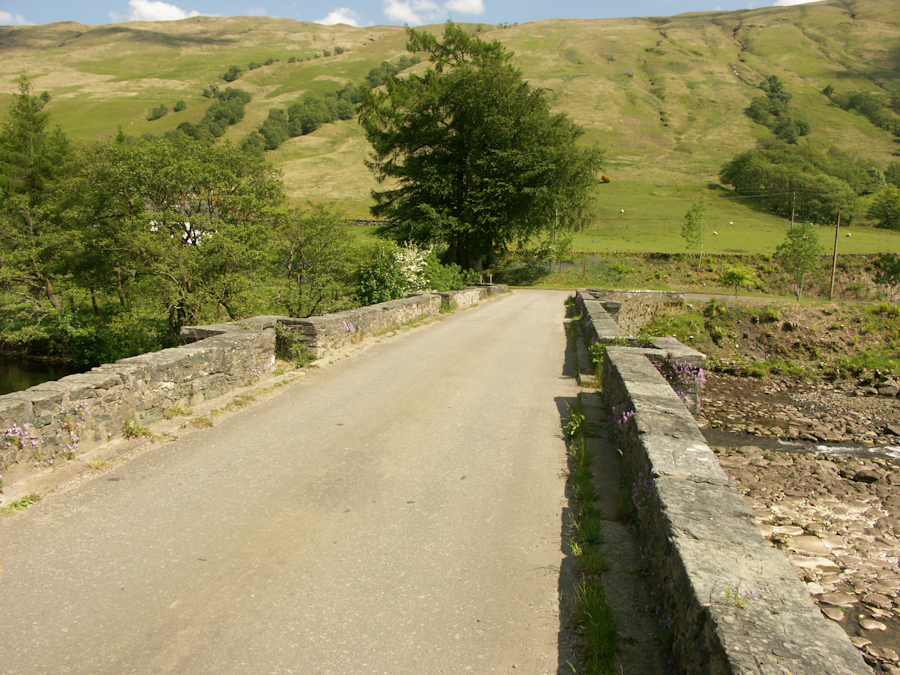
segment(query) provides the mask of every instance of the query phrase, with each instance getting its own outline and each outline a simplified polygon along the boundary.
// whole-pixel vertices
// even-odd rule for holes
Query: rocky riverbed
[[[824,614],[841,625],[876,672],[900,673],[900,449],[900,399],[888,392],[865,390],[857,383],[802,387],[780,380],[758,380],[710,374],[698,421],[724,468],[748,500],[756,515],[762,533],[787,556]]]

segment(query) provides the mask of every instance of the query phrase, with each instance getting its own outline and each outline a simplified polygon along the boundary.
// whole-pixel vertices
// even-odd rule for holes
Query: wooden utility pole
[[[836,275],[836,270],[839,230],[841,219],[841,215],[839,213],[836,225],[833,259],[833,264],[830,289],[829,300],[833,300],[835,279]]]
[[[790,229],[792,230],[794,225],[795,215],[795,209],[796,193],[795,189],[792,193],[792,208],[791,221],[791,225]]]

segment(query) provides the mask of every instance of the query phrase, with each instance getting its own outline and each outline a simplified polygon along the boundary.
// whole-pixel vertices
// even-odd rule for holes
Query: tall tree
[[[410,74],[402,79],[389,74],[384,90],[363,92],[359,116],[374,153],[368,165],[387,189],[373,191],[373,215],[386,217],[391,222],[382,231],[398,241],[427,245],[439,242],[448,244],[454,260],[464,267],[478,270],[490,265],[511,242],[526,239],[555,223],[569,230],[583,225],[601,158],[600,151],[575,144],[584,131],[564,115],[551,112],[546,95],[525,82],[520,71],[511,65],[512,54],[497,41],[487,42],[469,36],[463,29],[448,21],[441,38],[408,28],[408,51],[426,54],[433,67],[422,74]]]
[[[66,246],[65,234],[60,228],[56,217],[55,180],[63,171],[63,166],[70,154],[68,142],[60,129],[50,130],[48,113],[43,109],[49,95],[34,96],[29,81],[23,75],[19,82],[19,92],[15,97],[0,135],[0,282],[12,298],[16,298],[32,316],[39,317],[60,309],[61,305],[54,287],[55,253]]]

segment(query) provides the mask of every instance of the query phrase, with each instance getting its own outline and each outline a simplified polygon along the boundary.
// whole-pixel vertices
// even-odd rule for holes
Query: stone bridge
[[[561,552],[567,524],[564,478],[566,446],[559,424],[580,390],[564,365],[563,293],[520,291],[386,341],[364,339],[502,293],[507,289],[489,285],[442,297],[429,294],[307,321],[275,316],[187,329],[188,345],[111,364],[0,398],[0,412],[8,443],[1,458],[4,477],[28,482],[24,470],[50,473],[96,455],[93,471],[25,511],[0,519],[0,591],[5,611],[0,627],[0,673],[388,673],[489,672],[568,673],[572,654],[560,597],[572,582]],[[758,534],[751,511],[720,468],[684,404],[653,365],[666,360],[703,365],[704,356],[672,340],[654,340],[649,347],[628,344],[629,336],[655,304],[680,300],[664,294],[579,290],[577,298],[590,342],[607,343],[602,390],[610,408],[634,412],[623,431],[624,463],[632,481],[649,487],[650,512],[640,519],[642,540],[675,623],[676,667],[683,674],[859,674],[871,672],[842,631],[820,614],[785,559]],[[189,425],[149,446],[121,440],[129,427],[148,425],[270,379],[278,339],[318,356],[358,347],[360,353],[300,378],[259,403],[192,430]],[[735,580],[761,590],[763,599],[744,609],[729,603],[725,588]]]

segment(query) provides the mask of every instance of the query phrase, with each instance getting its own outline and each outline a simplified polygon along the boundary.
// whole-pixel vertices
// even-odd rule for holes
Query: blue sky
[[[67,0],[0,0],[0,25],[40,24],[61,21],[74,21],[88,25],[135,20],[174,20],[200,15],[230,16],[257,15],[323,23],[346,23],[357,26],[438,23],[450,18],[456,21],[498,23],[520,23],[553,18],[598,18],[664,16],[687,12],[744,9],[764,6],[801,4],[804,0],[637,0],[629,2],[606,0],[559,0],[552,2],[533,0],[321,0],[317,2],[306,0],[107,0],[76,1]]]

